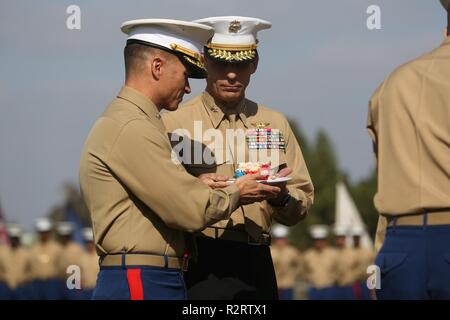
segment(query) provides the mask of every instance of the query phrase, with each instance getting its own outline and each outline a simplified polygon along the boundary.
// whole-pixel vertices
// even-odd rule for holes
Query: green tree
[[[374,169],[368,177],[361,180],[349,188],[350,193],[354,200],[363,220],[366,224],[370,235],[374,238],[378,220],[378,213],[375,208],[373,202],[373,198],[376,192],[377,185],[376,176],[376,172]]]
[[[302,129],[298,124],[296,120],[290,119],[288,119],[289,124],[294,135],[295,136],[297,141],[301,147],[302,153],[306,163],[309,163],[310,158],[311,154],[311,147],[306,135]]]
[[[306,219],[301,222],[292,228],[291,233],[291,241],[303,250],[311,244],[308,230],[309,226],[315,224],[326,224],[330,225],[334,222],[335,202],[335,187],[339,174],[335,152],[330,139],[324,130],[319,130],[313,146],[310,145],[299,127],[295,122],[291,122],[291,124],[294,134],[299,134],[301,138],[297,138],[304,154],[305,161],[307,165],[315,190],[315,196],[314,203]]]
[[[335,191],[337,181],[342,181],[347,185],[364,222],[367,226],[372,238],[375,233],[378,216],[373,204],[373,197],[376,191],[376,174],[374,170],[368,177],[362,179],[355,183],[351,183],[344,171],[339,168],[335,151],[331,140],[324,130],[320,130],[311,144],[300,127],[295,121],[291,120],[290,125],[301,147],[315,190],[315,198],[313,206],[305,219],[291,228],[291,241],[301,249],[305,249],[311,245],[311,241],[308,230],[310,225],[319,224],[325,224],[331,226],[335,221],[336,189]]]

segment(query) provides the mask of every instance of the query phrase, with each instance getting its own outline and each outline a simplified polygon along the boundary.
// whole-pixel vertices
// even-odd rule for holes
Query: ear
[[[259,60],[259,55],[257,54],[254,61],[251,64],[251,74],[254,74],[256,72]]]
[[[160,80],[160,79],[162,75],[162,71],[164,62],[161,58],[161,57],[156,56],[149,60],[149,62],[152,76],[156,80]]]

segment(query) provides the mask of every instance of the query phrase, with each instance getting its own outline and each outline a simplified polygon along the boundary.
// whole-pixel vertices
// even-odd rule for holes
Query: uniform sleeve
[[[110,152],[107,159],[107,164],[123,185],[127,189],[162,219],[167,226],[176,229],[190,232],[200,230],[223,219],[228,219],[232,212],[238,207],[239,197],[239,189],[235,184],[223,189],[212,190],[198,179],[188,174],[182,166],[171,160],[171,149],[167,136],[146,120],[131,120],[123,127]]]
[[[373,149],[375,158],[375,162],[378,167],[378,129],[379,125],[378,120],[378,116],[380,105],[380,97],[383,87],[383,83],[375,92],[372,97],[369,103],[368,119],[367,123],[367,127],[368,131],[373,143]],[[375,249],[377,253],[382,245],[384,241],[385,234],[387,226],[387,222],[386,218],[380,215],[379,218],[376,232],[375,241]]]
[[[299,145],[286,119],[285,129],[286,157],[287,166],[293,169],[292,175],[292,180],[289,181],[287,187],[291,196],[291,198],[287,204],[283,207],[271,206],[274,219],[279,223],[290,226],[295,224],[305,217],[313,202],[314,196],[314,190],[312,182],[305,162]]]
[[[382,84],[374,93],[371,98],[369,102],[368,116],[367,123],[367,129],[373,145],[373,150],[375,158],[375,163],[377,163],[378,149],[378,120],[379,100],[382,88]]]

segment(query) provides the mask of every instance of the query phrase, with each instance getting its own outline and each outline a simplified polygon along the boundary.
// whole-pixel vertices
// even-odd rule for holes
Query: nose
[[[189,82],[189,81],[190,80],[186,79],[185,89],[185,93],[188,94],[192,93],[191,92],[191,88]]]
[[[227,75],[227,77],[228,79],[234,81],[232,80],[236,80],[237,76],[237,73],[233,70],[228,70]]]

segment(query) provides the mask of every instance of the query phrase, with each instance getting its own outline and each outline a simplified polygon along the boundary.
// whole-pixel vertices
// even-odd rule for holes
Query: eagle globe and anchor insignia
[[[231,22],[230,23],[229,28],[229,32],[232,33],[236,33],[241,30],[241,23],[239,21],[235,20]]]

